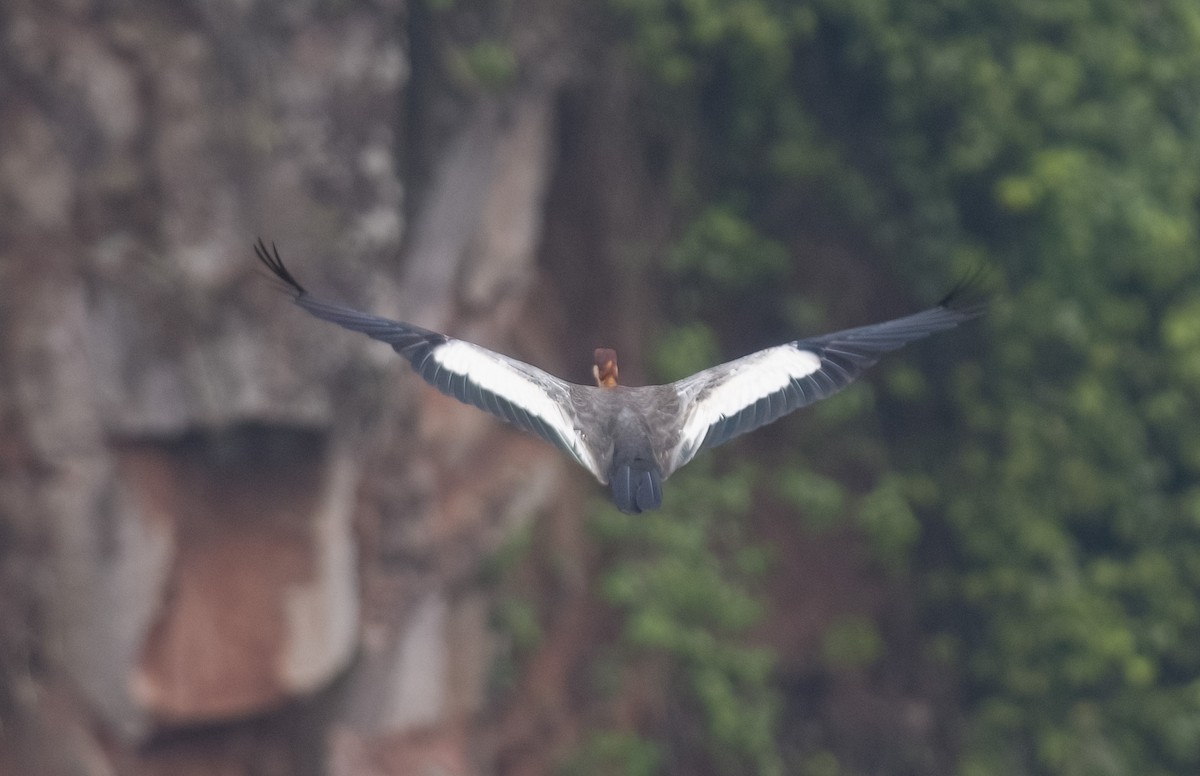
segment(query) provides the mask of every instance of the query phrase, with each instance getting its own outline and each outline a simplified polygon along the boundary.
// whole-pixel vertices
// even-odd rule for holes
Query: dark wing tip
[[[269,251],[264,240],[260,237],[254,245],[255,254],[260,261],[272,274],[276,278],[281,281],[293,292],[298,296],[308,294],[306,290],[294,277],[284,264],[273,241]]]
[[[962,314],[964,320],[984,315],[989,307],[995,294],[995,278],[984,266],[979,265],[961,278],[939,303],[938,307]]]

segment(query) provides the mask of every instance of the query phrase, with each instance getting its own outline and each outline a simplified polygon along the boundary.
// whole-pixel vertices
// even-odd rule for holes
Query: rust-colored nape
[[[597,382],[598,387],[607,388],[612,388],[616,386],[618,377],[617,356],[615,350],[608,348],[597,348],[594,352],[594,359],[593,374]]]

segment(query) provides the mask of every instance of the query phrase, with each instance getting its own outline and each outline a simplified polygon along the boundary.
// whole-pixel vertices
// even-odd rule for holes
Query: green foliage
[[[454,49],[451,64],[452,71],[460,83],[490,92],[497,92],[511,85],[517,76],[518,64],[514,51],[508,44],[500,41],[485,40],[463,48]]]
[[[823,635],[822,648],[822,655],[824,663],[834,669],[857,669],[869,667],[880,658],[885,649],[883,640],[873,622],[867,618],[856,616],[847,616],[831,624]]]
[[[535,591],[531,580],[522,578],[522,572],[529,572],[528,561],[533,544],[533,533],[531,523],[509,534],[504,544],[483,563],[479,572],[479,583],[494,590],[496,594],[490,614],[491,626],[498,640],[489,673],[489,691],[498,694],[512,687],[520,675],[522,661],[541,644],[543,633],[539,612],[534,601]]]
[[[496,613],[496,628],[509,638],[514,649],[519,652],[531,650],[540,643],[543,633],[536,608],[532,602],[514,597],[508,597],[499,602]]]
[[[663,381],[674,381],[711,366],[718,361],[719,348],[715,337],[710,327],[702,323],[694,322],[690,324],[675,327],[665,335],[654,349],[653,362],[655,372]]]
[[[700,214],[689,226],[670,253],[668,269],[685,281],[700,285],[710,285],[729,292],[777,280],[787,274],[790,268],[787,252],[782,245],[761,235],[752,225],[727,207],[710,207]]]
[[[681,471],[672,481],[674,497],[658,512],[626,516],[608,506],[594,519],[594,530],[607,546],[619,552],[600,581],[604,598],[626,614],[623,641],[632,656],[666,658],[681,690],[680,704],[705,732],[703,740],[714,760],[734,772],[777,774],[782,768],[774,746],[778,701],[771,684],[773,659],[768,651],[744,644],[744,632],[761,619],[764,608],[752,588],[753,580],[765,571],[769,558],[764,549],[750,545],[740,519],[749,507],[752,479],[742,471],[714,477],[699,461],[693,469]]]
[[[831,752],[822,750],[806,755],[800,765],[799,772],[802,776],[839,776],[844,773],[836,756]]]
[[[907,481],[897,474],[884,477],[860,502],[856,511],[856,516],[872,543],[875,554],[887,567],[897,571],[907,566],[908,552],[919,536],[920,525],[905,492]]]
[[[789,297],[785,272],[740,246],[775,246],[816,227],[860,253],[895,258],[890,274],[908,279],[915,294],[931,298],[978,263],[992,266],[1013,290],[984,323],[952,338],[954,354],[924,348],[918,368],[895,365],[858,412],[877,407],[889,447],[870,466],[873,485],[855,497],[831,475],[780,475],[779,492],[817,524],[846,513],[862,526],[885,561],[913,578],[932,625],[928,643],[965,679],[960,772],[967,774],[1200,773],[1200,532],[1200,324],[1200,89],[1200,5],[1188,0],[998,0],[902,2],[891,0],[611,0],[629,25],[634,51],[694,142],[688,209],[692,222],[670,262],[694,300],[719,301],[721,292],[756,283],[757,305],[812,319],[814,306]],[[867,436],[850,429],[819,470],[837,470]],[[797,765],[803,772],[843,772],[838,754],[807,753]],[[922,521],[938,528],[938,551],[922,552]],[[806,206],[799,225],[780,215],[780,202]],[[713,308],[685,300],[679,308],[704,318]],[[698,640],[672,631],[669,649]]]
[[[777,476],[777,488],[780,495],[800,514],[804,517],[808,526],[819,531],[840,523],[844,515],[847,496],[844,488],[835,480],[812,471],[805,466],[789,466],[780,469]]]
[[[498,583],[527,559],[532,549],[534,535],[532,523],[527,523],[509,532],[500,547],[484,560],[480,570],[481,582],[493,585]]]
[[[599,731],[591,734],[577,753],[558,769],[560,776],[607,776],[611,774],[625,774],[629,776],[654,776],[660,772],[662,756],[658,746],[635,735],[618,731]]]

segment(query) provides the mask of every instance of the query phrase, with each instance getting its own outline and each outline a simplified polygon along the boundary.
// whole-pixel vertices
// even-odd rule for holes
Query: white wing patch
[[[676,468],[691,459],[704,441],[711,427],[726,418],[734,416],[764,398],[781,391],[793,381],[802,379],[818,371],[823,363],[817,354],[788,345],[783,345],[765,349],[696,376],[706,378],[703,383],[688,387],[705,394],[698,397],[684,423],[674,459]]]
[[[556,378],[534,367],[516,362],[465,341],[452,339],[432,351],[431,356],[443,369],[462,376],[482,389],[538,418],[558,436],[564,448],[582,465],[598,477],[602,476],[590,452],[585,446],[565,408],[549,391],[559,387],[564,404],[567,398],[566,386]]]

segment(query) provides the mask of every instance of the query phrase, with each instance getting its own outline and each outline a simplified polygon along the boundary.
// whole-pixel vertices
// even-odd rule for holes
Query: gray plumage
[[[461,340],[313,297],[289,272],[273,245],[269,251],[261,239],[254,248],[259,259],[292,293],[295,303],[316,317],[387,343],[410,362],[417,373],[440,391],[554,443],[611,488],[614,501],[622,511],[636,513],[660,507],[663,481],[705,447],[715,447],[845,388],[884,353],[976,317],[984,312],[982,304],[964,304],[960,293],[952,293],[938,306],[898,319],[809,338],[766,349],[666,385],[639,387],[598,387],[568,383],[530,365]]]

